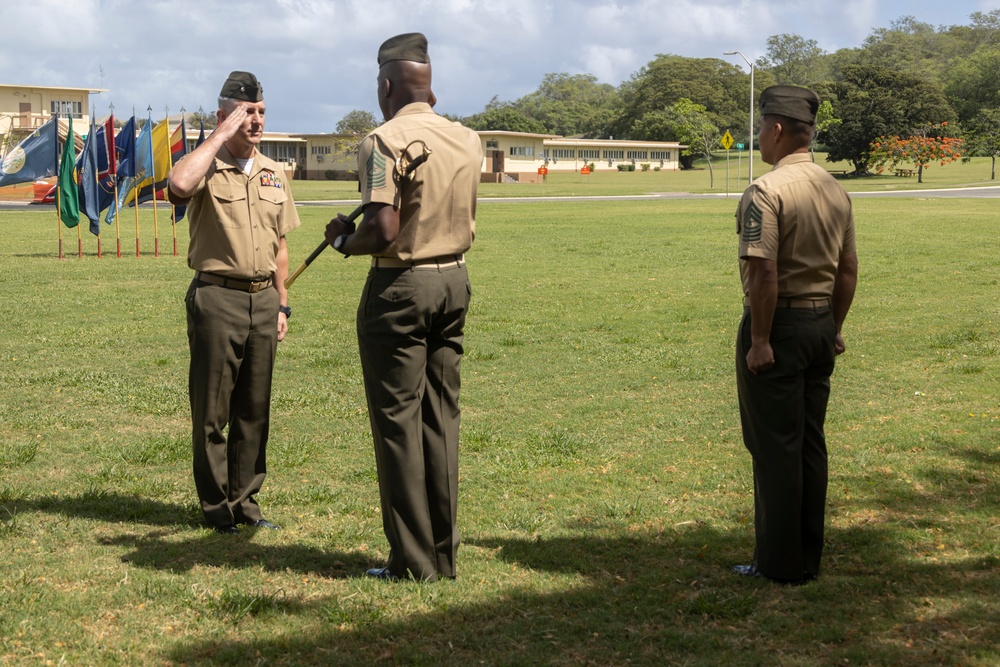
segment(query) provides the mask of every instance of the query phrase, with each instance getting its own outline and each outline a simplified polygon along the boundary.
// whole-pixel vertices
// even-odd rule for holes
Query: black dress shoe
[[[239,529],[236,525],[232,524],[227,524],[222,526],[215,526],[214,529],[215,532],[221,534],[239,534]]]
[[[375,568],[367,570],[366,575],[369,577],[387,581],[400,581],[401,578],[393,574],[387,566],[382,568]]]
[[[816,575],[810,574],[804,574],[800,579],[782,579],[767,576],[758,571],[754,565],[736,565],[731,568],[731,571],[742,576],[757,578],[764,578],[774,582],[786,585],[798,586],[807,583],[816,579]]]
[[[280,526],[276,524],[270,522],[264,519],[260,519],[253,522],[248,525],[257,528],[263,528],[273,530],[280,530]]]
[[[734,565],[731,569],[731,571],[742,576],[758,578],[764,576],[756,570],[755,566],[751,564],[752,565]]]

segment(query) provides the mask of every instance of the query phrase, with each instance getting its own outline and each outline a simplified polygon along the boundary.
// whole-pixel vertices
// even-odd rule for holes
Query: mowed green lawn
[[[995,200],[856,200],[861,266],[858,298],[844,330],[849,352],[839,360],[827,426],[831,468],[826,556],[819,581],[789,589],[730,574],[731,564],[749,561],[753,549],[751,463],[741,441],[733,374],[733,340],[741,309],[735,251],[734,201],[483,203],[469,265],[474,289],[463,374],[459,577],[455,582],[387,584],[358,577],[387,556],[353,324],[366,264],[328,251],[293,286],[290,337],[279,347],[267,481],[259,498],[266,515],[284,529],[222,537],[202,528],[191,476],[184,311],[186,226],[180,223],[181,257],[152,257],[152,213],[142,210],[143,255],[135,259],[132,227],[123,228],[125,258],[113,258],[113,232],[100,260],[86,231],[84,259],[75,258],[75,233],[67,232],[67,260],[57,261],[53,210],[0,212],[0,276],[9,299],[0,352],[0,664],[316,665],[320,664],[523,665],[994,665],[1000,661],[1000,324]],[[289,237],[294,267],[314,248],[333,209],[301,208],[304,225]],[[161,249],[170,253],[170,229],[160,221]]]

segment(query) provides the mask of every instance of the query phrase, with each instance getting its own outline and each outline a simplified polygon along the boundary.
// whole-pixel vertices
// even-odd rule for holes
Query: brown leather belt
[[[404,268],[417,270],[420,269],[431,269],[436,270],[460,267],[465,265],[464,255],[450,255],[434,258],[408,261],[400,260],[395,258],[377,257],[372,257],[371,264],[371,268],[382,269],[395,269]]]
[[[271,287],[273,283],[273,277],[260,281],[237,279],[204,272],[196,271],[195,278],[200,281],[210,284],[230,289],[252,293],[256,293]]]

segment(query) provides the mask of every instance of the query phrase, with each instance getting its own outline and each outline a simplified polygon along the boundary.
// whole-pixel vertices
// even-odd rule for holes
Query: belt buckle
[[[250,281],[248,292],[252,294],[260,292],[264,283],[263,281],[260,282]]]

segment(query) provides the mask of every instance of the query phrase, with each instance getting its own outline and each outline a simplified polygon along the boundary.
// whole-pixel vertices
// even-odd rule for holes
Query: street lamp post
[[[753,180],[753,167],[754,117],[755,102],[754,87],[754,65],[745,55],[738,51],[732,51],[728,52],[724,52],[724,55],[739,55],[748,65],[750,69],[750,98],[749,143],[749,175],[748,186]]]

